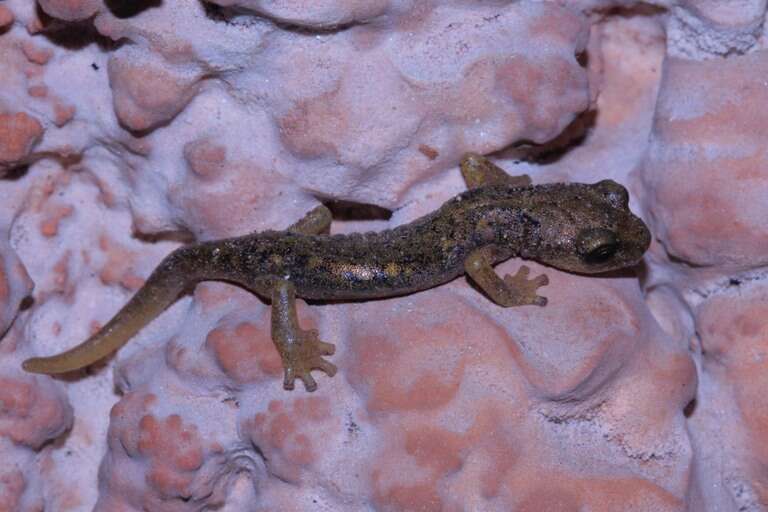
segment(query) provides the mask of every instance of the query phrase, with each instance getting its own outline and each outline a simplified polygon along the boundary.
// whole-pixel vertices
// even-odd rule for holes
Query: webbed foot
[[[471,189],[491,185],[499,185],[504,184],[515,187],[525,187],[531,185],[531,178],[527,175],[511,176],[484,156],[474,153],[466,153],[462,159],[460,166],[461,173],[468,188]]]
[[[332,215],[330,210],[322,204],[315,207],[302,218],[287,228],[287,231],[305,234],[328,234],[332,220]]]
[[[522,265],[514,275],[508,274],[504,276],[504,283],[510,288],[515,290],[516,300],[515,305],[530,305],[545,306],[547,303],[547,298],[536,294],[537,289],[548,284],[549,282],[547,275],[543,274],[537,276],[531,279],[528,278],[530,271],[529,267]]]
[[[530,271],[528,267],[523,264],[515,275],[506,275],[503,279],[498,276],[492,266],[494,259],[493,255],[494,251],[493,247],[489,246],[474,250],[467,258],[464,264],[466,273],[494,302],[501,306],[506,307],[529,305],[546,306],[547,298],[536,294],[538,288],[548,284],[548,279],[546,275],[541,275],[532,279],[528,278]]]
[[[313,329],[307,330],[301,329],[298,324],[295,301],[295,286],[285,279],[278,279],[275,284],[272,293],[271,332],[273,341],[281,357],[284,370],[284,378],[283,387],[287,390],[293,390],[296,377],[302,380],[306,390],[310,392],[317,390],[317,384],[311,374],[311,370],[321,370],[331,377],[337,372],[336,366],[326,360],[321,356],[332,355],[335,350],[335,345],[320,340],[317,331]]]
[[[293,339],[288,342],[284,341],[276,342],[282,359],[284,370],[284,378],[283,387],[287,390],[293,390],[295,378],[299,378],[303,383],[306,390],[310,392],[317,390],[317,383],[311,374],[311,370],[321,370],[331,377],[335,375],[337,367],[322,357],[332,355],[335,351],[335,345],[319,340],[318,333],[315,329],[305,330],[299,329],[295,334]]]

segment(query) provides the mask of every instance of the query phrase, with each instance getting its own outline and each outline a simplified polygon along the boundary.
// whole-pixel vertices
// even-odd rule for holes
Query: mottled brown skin
[[[310,370],[320,369],[333,376],[337,368],[321,356],[333,354],[334,346],[320,341],[315,331],[302,331],[296,318],[295,296],[324,300],[372,299],[407,294],[440,285],[466,273],[496,303],[503,306],[546,305],[546,299],[536,294],[537,288],[548,283],[545,275],[530,279],[525,265],[513,276],[498,277],[491,265],[515,256],[535,260],[567,271],[595,273],[636,265],[649,245],[650,235],[644,223],[629,211],[627,190],[609,179],[595,184],[552,184],[531,186],[528,176],[512,177],[480,155],[468,154],[462,162],[462,173],[470,189],[455,197],[434,212],[411,223],[381,232],[345,235],[326,235],[331,220],[328,210],[320,206],[286,231],[268,231],[235,238],[195,244],[177,249],[162,262],[137,294],[103,329],[77,347],[56,356],[26,360],[23,367],[29,372],[60,373],[84,367],[116,350],[175,299],[188,285],[205,280],[231,281],[273,301],[272,337],[282,357],[285,370],[284,388],[292,390],[295,378],[300,378],[308,391],[317,388]]]

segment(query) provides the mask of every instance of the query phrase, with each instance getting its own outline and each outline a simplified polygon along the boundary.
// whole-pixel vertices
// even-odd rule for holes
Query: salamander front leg
[[[282,359],[284,371],[284,389],[289,390],[294,389],[294,381],[297,377],[302,380],[307,391],[313,391],[317,390],[317,385],[311,374],[312,369],[318,369],[324,371],[330,378],[336,373],[337,369],[335,365],[325,360],[322,356],[334,354],[335,349],[334,345],[320,341],[316,330],[303,330],[299,327],[296,310],[294,285],[288,280],[280,279],[275,282],[271,297],[272,302],[271,319],[271,333],[272,339]]]
[[[331,211],[325,206],[321,204],[316,207],[309,212],[301,219],[286,229],[287,231],[304,234],[329,234],[332,217]]]
[[[498,276],[492,266],[493,259],[491,247],[485,247],[472,252],[465,261],[465,271],[476,284],[496,303],[501,306],[506,307],[529,305],[545,306],[548,301],[545,297],[537,295],[537,289],[549,283],[547,276],[543,274],[528,280],[529,268],[523,264],[515,275],[506,275],[503,280]]]
[[[483,156],[475,153],[467,153],[462,159],[460,166],[462,175],[468,188],[472,189],[484,186],[505,184],[515,187],[523,187],[531,185],[531,178],[527,175],[511,176],[502,169]]]

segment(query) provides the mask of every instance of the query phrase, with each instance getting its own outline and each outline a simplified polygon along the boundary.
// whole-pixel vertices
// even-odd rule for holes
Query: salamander
[[[234,238],[190,244],[174,250],[158,266],[129,302],[100,330],[78,346],[57,355],[27,359],[22,368],[35,373],[56,374],[80,369],[112,354],[195,283],[207,280],[231,281],[271,301],[271,336],[284,364],[283,388],[291,390],[297,377],[310,392],[318,386],[310,372],[318,369],[333,377],[338,368],[325,358],[334,353],[334,345],[320,340],[317,331],[301,329],[296,315],[296,297],[324,300],[374,299],[414,293],[443,284],[465,274],[498,306],[546,306],[547,299],[537,294],[537,289],[549,283],[546,274],[532,277],[524,264],[514,275],[498,276],[492,266],[513,257],[533,260],[566,271],[591,274],[637,265],[650,243],[650,233],[644,222],[629,210],[627,189],[610,179],[591,184],[563,183],[533,185],[528,175],[512,176],[479,154],[466,154],[459,167],[469,190],[452,198],[435,211],[412,222],[380,232],[329,235],[331,212],[322,204],[284,231],[265,231]]]

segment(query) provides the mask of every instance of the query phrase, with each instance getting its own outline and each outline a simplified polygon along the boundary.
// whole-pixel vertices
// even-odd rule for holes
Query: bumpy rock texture
[[[5,511],[460,511],[768,511],[768,103],[765,1],[660,0],[645,3],[617,0],[487,2],[379,0],[261,1],[0,0],[0,467],[0,510]],[[62,379],[24,374],[19,363],[30,355],[52,354],[81,341],[111,317],[166,254],[185,240],[202,240],[288,226],[320,201],[336,203],[334,233],[382,229],[413,220],[463,189],[456,165],[464,151],[490,153],[513,173],[529,173],[536,182],[618,180],[631,188],[633,208],[651,225],[655,240],[641,268],[605,277],[583,277],[532,264],[550,277],[547,308],[499,309],[461,279],[433,290],[385,301],[299,306],[300,321],[337,345],[337,377],[320,377],[317,393],[282,391],[280,360],[269,339],[269,308],[255,296],[225,283],[204,283],[179,301],[110,360]],[[508,261],[498,271],[513,272],[521,262]]]

